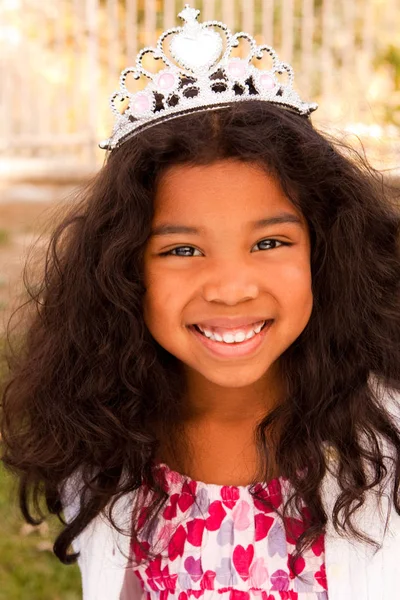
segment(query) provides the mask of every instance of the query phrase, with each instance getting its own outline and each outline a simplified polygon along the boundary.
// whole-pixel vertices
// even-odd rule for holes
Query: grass
[[[77,565],[66,566],[59,562],[51,550],[56,534],[62,526],[54,516],[46,521],[46,525],[37,528],[30,528],[23,520],[16,506],[15,487],[15,481],[4,469],[0,461],[0,600],[78,600],[82,599],[80,571]]]
[[[0,600],[81,600],[82,596],[80,571],[77,564],[67,566],[62,564],[52,552],[52,546],[58,533],[63,527],[56,517],[51,516],[41,526],[34,528],[25,522],[17,506],[18,501],[16,493],[17,483],[15,479],[4,467],[0,460]],[[0,335],[0,359],[3,358],[5,339]],[[5,363],[0,360],[0,382],[5,372]]]

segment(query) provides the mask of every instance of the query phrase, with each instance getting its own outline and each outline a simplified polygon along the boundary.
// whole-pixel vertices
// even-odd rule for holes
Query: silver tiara
[[[115,92],[110,99],[111,110],[116,117],[111,137],[98,145],[104,150],[113,150],[137,133],[156,124],[193,112],[218,109],[247,100],[262,100],[276,104],[302,115],[307,116],[319,106],[315,103],[304,103],[293,88],[294,73],[290,65],[280,61],[274,49],[266,45],[258,46],[252,36],[244,32],[232,34],[226,25],[218,21],[210,21],[200,24],[197,20],[201,12],[186,4],[184,10],[177,15],[185,22],[184,26],[167,30],[159,37],[156,48],[146,47],[137,54],[136,67],[129,67],[122,71],[120,78],[120,90]],[[152,54],[154,59],[163,61],[165,68],[154,74],[143,67],[142,60],[146,54]],[[151,81],[142,91],[134,93],[128,91],[126,81],[129,76],[138,81],[143,76]],[[232,50],[238,46],[242,37],[250,43],[250,51],[245,59],[231,56]],[[252,64],[254,58],[261,60],[266,53],[272,58],[272,69],[263,71]],[[171,35],[168,47],[174,63],[164,53],[164,44]],[[280,82],[276,74],[288,74],[286,84]],[[224,36],[226,41],[225,52],[223,42]],[[223,33],[218,32],[215,28],[221,29]]]

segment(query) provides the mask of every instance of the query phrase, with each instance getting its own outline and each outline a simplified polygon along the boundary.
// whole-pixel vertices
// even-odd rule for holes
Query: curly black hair
[[[156,183],[163,170],[175,164],[206,164],[229,158],[261,164],[277,178],[287,196],[305,217],[310,231],[313,310],[306,328],[280,358],[287,388],[286,401],[267,414],[257,427],[257,444],[268,477],[271,451],[280,473],[291,480],[295,492],[289,502],[295,506],[300,498],[308,505],[310,518],[306,531],[298,538],[296,550],[299,554],[323,533],[328,518],[321,501],[320,486],[327,468],[323,446],[326,442],[336,450],[340,493],[332,513],[334,525],[359,538],[351,516],[371,486],[382,482],[385,474],[384,457],[377,440],[381,435],[390,444],[396,457],[393,492],[394,507],[399,514],[400,440],[397,424],[370,385],[371,375],[396,391],[400,390],[399,211],[396,200],[380,174],[370,166],[364,154],[318,131],[309,119],[257,100],[219,110],[197,113],[159,124],[127,141],[108,154],[104,166],[53,231],[39,281],[29,287],[30,300],[24,307],[35,307],[14,337],[19,348],[7,351],[8,368],[2,392],[2,461],[19,478],[19,505],[27,522],[36,523],[45,517],[38,505],[44,495],[49,513],[57,514],[64,525],[54,544],[54,552],[64,564],[76,561],[77,554],[68,554],[69,545],[92,520],[107,508],[110,521],[115,501],[145,484],[152,495],[145,517],[153,520],[168,497],[150,468],[160,442],[154,421],[161,421],[174,447],[183,433],[178,422],[184,396],[178,360],[155,342],[144,323],[142,305],[145,288],[143,280],[143,255],[150,232]],[[62,487],[78,471],[83,484],[78,515],[70,524],[63,521],[61,494]],[[369,449],[360,444],[360,434],[370,441]],[[372,482],[367,479],[367,465],[375,475]],[[144,514],[138,502],[132,514]],[[134,525],[131,536],[139,538]],[[13,345],[8,327],[8,345]]]

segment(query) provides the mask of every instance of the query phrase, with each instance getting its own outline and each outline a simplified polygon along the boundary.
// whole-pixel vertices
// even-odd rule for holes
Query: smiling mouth
[[[252,339],[260,334],[264,330],[266,326],[272,322],[272,320],[265,320],[261,328],[257,331],[253,331],[251,336],[246,336],[245,339],[237,341],[231,338],[233,337],[227,330],[223,335],[219,335],[217,340],[214,336],[208,336],[200,329],[198,325],[194,324],[189,327],[195,329],[199,334],[213,342],[218,343],[222,345],[225,344],[234,346],[237,345],[242,344]],[[229,336],[228,338],[223,339],[223,336]]]

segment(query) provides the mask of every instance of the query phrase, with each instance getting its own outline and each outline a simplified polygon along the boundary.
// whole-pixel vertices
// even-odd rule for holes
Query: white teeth
[[[241,342],[245,340],[246,338],[246,334],[244,332],[240,332],[234,335],[234,341],[237,342]]]
[[[265,322],[264,320],[264,322],[260,324],[260,325],[255,328],[254,327],[254,331],[257,335],[260,332]]]
[[[246,334],[246,338],[245,338],[246,340],[251,338],[254,337],[255,334],[254,331],[250,331]]]
[[[246,333],[243,331],[238,332],[234,334],[230,333],[225,333],[221,334],[215,333],[207,329],[204,329],[198,325],[198,327],[203,333],[206,337],[213,340],[213,341],[222,342],[230,344],[235,343],[239,343],[244,341],[250,339],[260,332],[266,321],[264,321],[252,330]]]
[[[233,343],[235,342],[235,338],[236,336],[232,334],[228,333],[223,333],[222,336],[224,342],[227,343]]]

